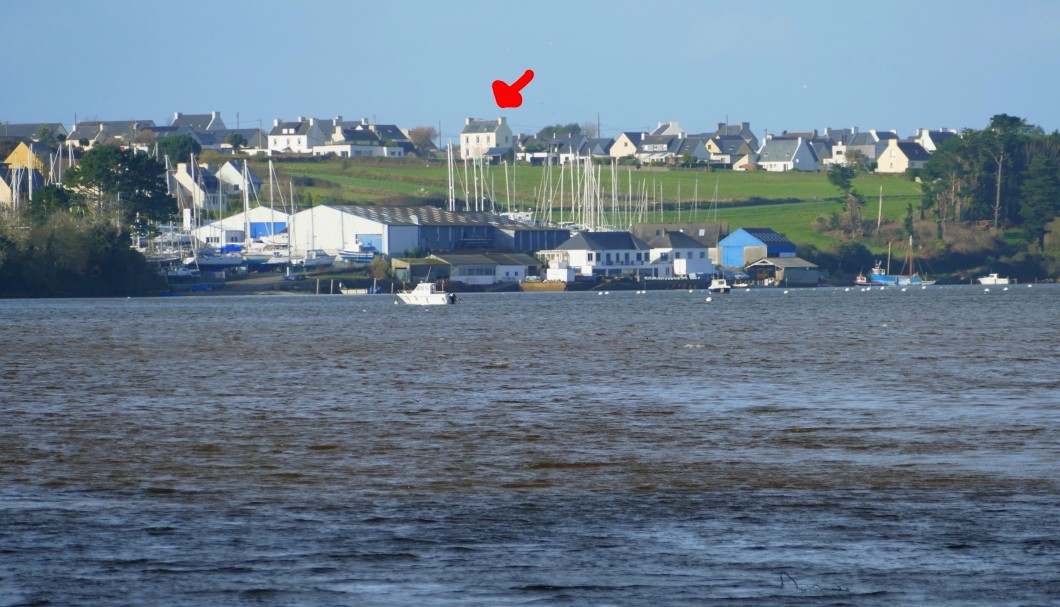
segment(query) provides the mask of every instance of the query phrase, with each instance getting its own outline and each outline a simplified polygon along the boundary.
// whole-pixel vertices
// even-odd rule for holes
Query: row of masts
[[[624,181],[615,158],[611,159],[608,175],[604,174],[605,164],[594,164],[589,158],[576,158],[558,165],[548,162],[544,165],[539,184],[534,187],[532,199],[528,204],[532,219],[541,223],[592,231],[627,230],[634,224],[664,220],[666,194],[662,183],[642,177],[634,186],[633,167],[627,168]],[[485,158],[462,159],[462,173],[457,167],[452,142],[447,145],[448,171],[447,209],[452,212],[498,212],[493,165]],[[676,222],[698,220],[700,211],[699,184],[697,178],[690,207],[683,206],[679,182],[676,202],[669,204],[676,212]],[[518,203],[513,204],[511,193],[517,165],[510,166],[506,160],[502,162],[506,213],[521,209]],[[712,202],[706,210],[710,221],[717,221],[718,185],[716,181]],[[463,201],[457,199],[458,184],[464,193]]]

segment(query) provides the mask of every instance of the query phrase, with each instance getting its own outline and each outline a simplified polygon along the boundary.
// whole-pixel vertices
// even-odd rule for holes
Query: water
[[[1057,286],[1017,286],[984,292],[982,288],[762,290],[710,296],[688,292],[468,295],[455,307],[396,307],[391,297],[222,297],[119,300],[1,301],[0,408],[0,605],[456,605],[1045,605],[1060,598],[1060,351]]]

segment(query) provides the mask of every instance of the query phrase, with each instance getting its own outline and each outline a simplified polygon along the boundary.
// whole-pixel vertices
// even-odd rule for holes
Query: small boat
[[[372,245],[362,243],[359,239],[351,245],[349,245],[339,250],[338,255],[342,260],[353,263],[370,263],[374,258],[377,252]]]
[[[294,257],[291,261],[296,265],[308,268],[328,267],[334,264],[335,256],[327,254],[324,250],[314,249],[305,252],[302,257]]]
[[[414,289],[402,291],[396,294],[403,303],[410,305],[437,305],[456,304],[457,298],[454,293],[438,290],[434,282],[420,282]]]
[[[731,287],[726,279],[722,277],[717,277],[712,279],[707,291],[718,293],[728,293],[731,291]]]
[[[1010,284],[1010,278],[1006,277],[1000,277],[998,273],[991,273],[989,275],[977,278],[980,285],[1006,285]]]

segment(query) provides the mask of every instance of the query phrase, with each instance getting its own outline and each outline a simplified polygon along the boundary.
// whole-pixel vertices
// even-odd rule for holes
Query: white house
[[[686,234],[678,231],[667,231],[649,241],[651,261],[655,264],[659,278],[667,278],[677,276],[683,276],[698,278],[711,275],[714,271],[714,265],[709,256],[709,247]]]
[[[514,144],[512,132],[506,121],[506,117],[501,117],[495,120],[479,120],[468,117],[460,136],[461,158],[482,158],[486,156],[488,151],[495,148],[512,148]]]
[[[779,172],[795,170],[808,171],[817,171],[820,167],[820,162],[813,148],[805,138],[801,137],[790,138],[784,137],[769,137],[758,154],[758,163],[763,169],[773,172]]]
[[[336,124],[341,122],[341,117],[334,119],[321,121],[315,118],[298,117],[297,121],[287,122],[275,119],[268,137],[269,154],[280,153],[311,154],[313,148],[324,144],[328,137],[327,133],[333,130]]]
[[[579,232],[555,249],[539,251],[538,255],[547,260],[550,268],[574,268],[582,275],[616,276],[626,274],[638,276],[654,276],[654,270],[651,259],[651,248],[647,243],[628,232]]]
[[[168,173],[168,186],[182,209],[193,209],[197,211],[223,211],[227,202],[227,195],[216,176],[206,169],[195,164],[183,163],[178,163],[176,169]]]
[[[918,143],[929,153],[935,152],[941,143],[952,138],[959,137],[958,130],[943,128],[937,130],[923,129],[919,129],[913,139]]]
[[[262,179],[248,166],[245,178],[243,172],[243,164],[231,160],[224,163],[213,172],[228,196],[241,196],[245,186],[249,189],[251,197],[261,190],[263,183]]]

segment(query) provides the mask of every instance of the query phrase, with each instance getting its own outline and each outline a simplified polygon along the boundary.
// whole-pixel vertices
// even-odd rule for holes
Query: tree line
[[[147,295],[162,290],[165,284],[140,253],[132,248],[132,231],[147,233],[155,222],[171,220],[178,210],[176,201],[167,191],[164,165],[150,155],[132,153],[111,144],[92,147],[65,175],[63,185],[49,185],[33,191],[33,199],[22,208],[6,213],[0,220],[0,297],[69,296],[78,297]]]
[[[967,222],[978,222],[995,230],[1010,227],[1022,227],[1028,241],[1042,247],[1050,224],[1060,213],[1060,133],[1046,134],[1040,127],[1028,124],[1025,119],[1003,114],[992,116],[987,127],[981,130],[967,129],[961,135],[944,141],[931,156],[921,174],[923,197],[920,213],[923,218],[933,218],[944,234],[946,227]]]

